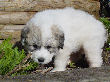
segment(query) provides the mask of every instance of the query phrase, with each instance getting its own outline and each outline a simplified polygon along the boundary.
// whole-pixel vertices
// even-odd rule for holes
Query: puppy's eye
[[[37,45],[33,45],[34,49],[35,48],[39,47]]]
[[[47,49],[53,48],[50,46],[46,46]]]
[[[39,46],[35,44],[35,45],[32,46],[36,49],[39,49],[41,47]]]

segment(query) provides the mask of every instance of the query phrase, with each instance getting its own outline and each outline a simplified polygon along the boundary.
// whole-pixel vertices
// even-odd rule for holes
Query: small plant
[[[13,49],[12,46],[13,48],[13,46],[10,41],[12,39],[9,38],[5,40],[1,43],[3,44],[0,44],[0,57],[1,55],[0,62],[0,75],[4,75],[11,71],[12,69],[13,71],[13,68],[19,64],[24,57],[25,59],[25,55],[24,50],[20,51],[19,52],[17,47]]]
[[[36,70],[36,67],[38,67],[38,63],[37,63],[33,61],[30,61],[24,65],[22,65],[21,69],[18,71],[12,74],[11,76],[17,76],[22,75],[26,75],[30,73],[34,70]]]
[[[105,26],[108,31],[109,34],[110,32],[110,21],[106,18],[100,18],[100,20]]]
[[[110,57],[110,53],[109,55],[110,51],[110,21],[106,18],[100,18],[100,21],[104,24],[106,29],[107,29],[108,38],[106,43],[104,47],[104,50],[103,55],[104,53],[103,57],[104,61],[106,64],[110,64],[110,59],[109,61]]]
[[[70,62],[69,65],[70,68],[75,68],[76,67],[75,64],[76,63]]]
[[[26,57],[25,53],[23,49],[20,51],[19,51],[17,47],[13,48],[13,45],[11,43],[11,39],[9,38],[5,40],[0,44],[0,75],[13,75],[11,76],[20,75],[29,74],[31,72],[38,66],[38,64],[30,60],[28,59],[30,58],[26,59]],[[23,60],[25,60],[24,64],[23,62],[22,64]]]
[[[107,29],[108,38],[107,43],[106,50],[109,50],[110,52],[110,21],[106,18],[100,18],[100,21],[104,24],[106,29]]]

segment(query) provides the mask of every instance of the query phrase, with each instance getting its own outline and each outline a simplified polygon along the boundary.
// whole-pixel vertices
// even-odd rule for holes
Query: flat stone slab
[[[57,82],[55,81],[60,82],[65,82],[63,81],[68,82],[77,82],[75,81],[82,82],[89,82],[87,81],[92,82],[110,82],[110,66],[102,66],[104,67],[96,68],[79,68],[69,69],[63,72],[48,72],[43,74],[40,72],[35,73],[27,75],[18,76],[14,77],[4,77],[4,78],[0,76],[1,80],[0,78],[0,81],[5,81],[3,82],[7,81],[10,82],[15,81],[19,81],[17,82],[21,81],[25,81],[23,82],[27,81],[31,81],[33,82],[33,81],[37,82],[35,81],[46,82]]]

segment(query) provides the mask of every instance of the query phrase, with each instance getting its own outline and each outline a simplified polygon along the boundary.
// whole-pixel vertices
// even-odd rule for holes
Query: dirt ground
[[[19,76],[13,77],[4,77],[0,76],[0,81],[5,82],[15,82],[13,81],[19,82],[23,81],[24,82],[32,82],[30,81],[35,82],[33,81],[37,82],[35,81],[42,82],[65,82],[63,81],[68,82],[89,82],[87,81],[92,82],[110,82],[110,66],[102,66],[104,67],[96,68],[79,68],[69,69],[63,72],[49,72],[42,74],[41,72],[37,72],[32,74]]]

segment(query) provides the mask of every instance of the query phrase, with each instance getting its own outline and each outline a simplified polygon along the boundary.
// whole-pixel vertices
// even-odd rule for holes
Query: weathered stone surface
[[[24,25],[0,25],[0,39],[5,39],[11,36],[14,41],[15,39],[14,43],[15,42],[20,40],[21,30],[22,28],[23,30]]]
[[[78,69],[72,69],[61,72],[56,72],[54,73],[50,72],[43,74],[39,72],[33,74],[27,75],[18,76],[14,77],[5,77],[3,80],[2,77],[0,81],[2,81],[2,80],[10,82],[15,81],[27,81],[25,82],[29,81],[36,82],[36,81],[41,82],[110,82],[110,66],[103,66],[105,67],[95,68],[90,68],[80,69],[82,68]]]
[[[0,24],[26,24],[26,22],[36,13],[34,12],[0,12]]]
[[[1,3],[1,1],[4,2],[4,1],[7,2],[10,0],[0,0]]]
[[[39,11],[47,9],[63,8],[67,6],[72,6],[72,7],[74,6],[76,8],[87,11],[88,12],[91,14],[96,15],[94,16],[98,17],[99,7],[100,5],[98,1],[84,0],[10,0],[8,1],[1,1],[0,4],[0,10],[3,11]]]

